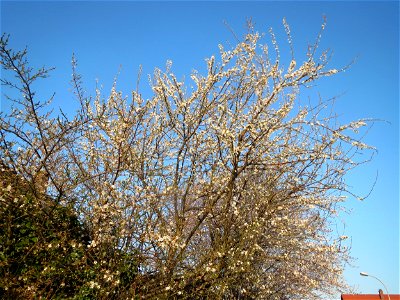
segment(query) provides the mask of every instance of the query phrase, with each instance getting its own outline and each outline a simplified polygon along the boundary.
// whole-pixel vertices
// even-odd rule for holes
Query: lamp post
[[[388,294],[388,290],[385,284],[378,278],[365,272],[360,272],[360,275],[363,276],[367,277],[371,277],[377,280],[382,284],[385,289],[388,296],[388,299],[391,300],[390,297],[389,292]]]

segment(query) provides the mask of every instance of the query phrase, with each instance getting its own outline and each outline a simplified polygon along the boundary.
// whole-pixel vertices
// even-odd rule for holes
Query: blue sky
[[[218,53],[218,42],[227,45],[236,42],[224,21],[240,36],[245,32],[246,19],[251,17],[259,32],[267,32],[269,27],[273,27],[281,44],[286,44],[281,18],[286,17],[291,27],[296,54],[300,57],[306,50],[307,43],[313,42],[325,14],[328,22],[320,47],[334,49],[331,67],[340,67],[358,58],[348,71],[321,83],[315,90],[326,98],[344,93],[337,102],[336,109],[343,121],[366,117],[385,120],[374,124],[365,140],[379,150],[372,162],[351,173],[347,179],[355,193],[368,194],[378,172],[377,182],[369,198],[361,202],[351,197],[346,205],[353,213],[343,216],[346,226],[339,230],[351,237],[354,266],[346,269],[345,278],[362,293],[376,293],[381,286],[375,279],[360,276],[358,272],[365,271],[381,279],[392,293],[399,293],[399,84],[399,2],[260,2],[56,2],[27,2],[1,1],[1,31],[11,34],[11,46],[17,49],[28,46],[30,62],[35,66],[56,66],[50,78],[36,84],[39,95],[46,97],[56,92],[54,105],[62,107],[72,115],[74,104],[69,83],[71,76],[71,57],[74,52],[88,92],[93,94],[96,80],[108,91],[118,73],[118,87],[126,93],[135,88],[139,65],[143,66],[141,89],[145,94],[150,92],[147,76],[157,67],[163,68],[167,60],[173,60],[173,71],[180,77],[189,75],[192,69],[203,70],[205,58]],[[6,111],[9,107],[2,95],[1,109]]]

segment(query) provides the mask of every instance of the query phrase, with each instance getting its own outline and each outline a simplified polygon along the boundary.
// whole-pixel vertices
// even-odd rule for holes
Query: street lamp
[[[360,275],[363,276],[367,277],[371,277],[379,281],[384,287],[388,296],[388,299],[391,300],[390,297],[388,290],[385,284],[378,278],[365,272],[360,272]]]

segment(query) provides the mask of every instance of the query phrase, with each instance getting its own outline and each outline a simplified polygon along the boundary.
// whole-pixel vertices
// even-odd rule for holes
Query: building
[[[400,295],[398,294],[391,294],[387,295],[387,294],[380,293],[378,294],[342,294],[341,296],[341,300],[390,300],[400,300]]]

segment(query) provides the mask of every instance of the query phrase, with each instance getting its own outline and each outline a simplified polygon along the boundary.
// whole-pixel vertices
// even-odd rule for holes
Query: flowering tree
[[[156,69],[152,79],[153,96],[145,100],[137,89],[127,98],[114,86],[106,98],[97,90],[93,97],[84,93],[74,58],[72,83],[80,106],[72,120],[62,113],[57,116],[46,108],[50,102],[37,99],[31,83],[49,73],[44,69],[34,70],[27,65],[26,51],[14,52],[8,48],[8,39],[3,35],[0,46],[2,67],[16,75],[14,79],[2,79],[2,83],[19,91],[20,97],[9,99],[15,103],[11,113],[0,113],[0,151],[3,162],[29,184],[32,194],[45,194],[58,205],[69,207],[89,232],[90,239],[81,252],[87,262],[83,268],[97,269],[81,284],[99,298],[130,296],[146,299],[168,298],[253,299],[318,299],[322,293],[331,293],[344,286],[341,275],[349,251],[331,231],[345,193],[350,193],[343,177],[361,162],[354,157],[361,149],[370,148],[355,137],[359,127],[366,125],[365,119],[341,125],[330,110],[331,102],[321,100],[304,104],[299,101],[299,93],[321,78],[333,75],[342,70],[328,68],[329,52],[317,52],[320,34],[315,44],[309,46],[305,61],[299,63],[293,55],[287,66],[280,60],[279,47],[271,30],[271,43],[259,46],[262,37],[249,25],[249,31],[239,43],[228,51],[220,45],[220,58],[208,58],[206,74],[192,73],[189,86],[177,79],[168,63],[165,71]],[[288,24],[283,23],[292,48]],[[120,266],[130,266],[132,272],[123,271]],[[38,295],[45,293],[36,286],[33,290]]]

